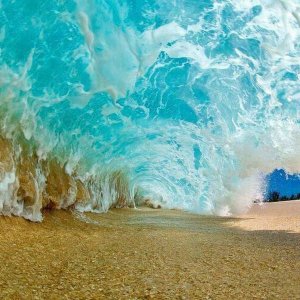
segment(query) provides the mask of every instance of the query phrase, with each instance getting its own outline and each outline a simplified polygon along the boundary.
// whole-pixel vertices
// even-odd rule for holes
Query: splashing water
[[[74,205],[78,210],[105,211],[113,206],[133,206],[146,199],[168,208],[180,208],[205,213],[229,214],[244,210],[254,199],[261,198],[264,190],[264,174],[282,166],[289,172],[299,172],[300,126],[300,2],[292,0],[181,0],[177,1],[155,0],[140,1],[96,0],[11,1],[0,0],[0,112],[1,116],[0,165],[0,211],[4,214],[15,214],[34,220],[41,220],[41,208],[46,207],[66,208]]]

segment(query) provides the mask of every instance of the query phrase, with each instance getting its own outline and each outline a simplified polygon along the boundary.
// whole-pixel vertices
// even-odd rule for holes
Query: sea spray
[[[299,62],[300,50],[300,6],[296,1],[256,0],[244,2],[232,0],[180,1],[173,3],[164,0],[146,1],[139,3],[130,1],[76,0],[39,2],[2,0],[0,4],[0,81],[1,150],[1,212],[25,216],[33,220],[41,220],[41,208],[75,208],[85,211],[105,211],[113,206],[135,206],[137,199],[150,199],[157,206],[186,209],[203,213],[231,214],[246,209],[254,200],[263,198],[265,174],[279,167],[293,173],[300,171],[300,93],[299,86],[300,66]]]

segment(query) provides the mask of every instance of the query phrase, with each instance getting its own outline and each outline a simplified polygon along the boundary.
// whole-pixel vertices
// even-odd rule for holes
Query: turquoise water
[[[263,175],[277,168],[283,168],[292,173],[300,172],[299,150],[300,146],[300,2],[289,0],[200,0],[152,1],[58,0],[47,1],[29,0],[0,0],[0,110],[4,113],[1,122],[2,134],[10,138],[19,138],[20,132],[29,143],[35,143],[40,161],[54,155],[69,174],[75,170],[83,181],[92,174],[109,174],[118,169],[127,175],[131,195],[138,191],[143,197],[168,208],[180,208],[200,212],[223,214],[234,213],[243,209],[255,199],[262,198],[265,187]],[[115,191],[102,180],[98,201],[111,203]],[[1,185],[0,190],[5,192],[11,182]],[[90,210],[88,205],[80,209]]]

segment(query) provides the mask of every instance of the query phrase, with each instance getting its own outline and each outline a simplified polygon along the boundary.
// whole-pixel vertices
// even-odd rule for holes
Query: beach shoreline
[[[240,219],[239,222],[234,222],[233,225],[241,228],[245,230],[274,230],[292,232],[296,233],[300,233],[300,200],[293,200],[291,201],[270,202],[266,202],[259,204],[255,204],[249,209],[247,213],[236,216]]]
[[[0,261],[2,268],[0,274],[0,284],[1,298],[8,299],[226,299],[298,299],[300,294],[300,256],[299,252],[300,238],[298,227],[300,220],[300,215],[293,216],[297,222],[295,228],[278,227],[278,220],[292,217],[288,216],[268,216],[268,229],[264,228],[266,217],[252,210],[245,216],[227,217],[201,216],[176,210],[144,209],[114,209],[105,214],[82,214],[65,211],[46,211],[44,221],[40,223],[33,223],[17,217],[0,217],[0,235],[2,241],[0,245]],[[266,210],[271,206],[267,204]]]

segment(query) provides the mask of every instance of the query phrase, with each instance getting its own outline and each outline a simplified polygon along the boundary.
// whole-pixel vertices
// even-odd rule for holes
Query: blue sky
[[[275,170],[275,171],[267,176],[268,183],[268,187],[267,192],[277,191],[282,195],[287,196],[291,196],[292,194],[296,194],[300,193],[300,174],[290,175],[286,174],[284,170]]]

